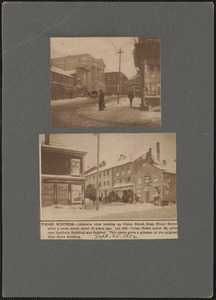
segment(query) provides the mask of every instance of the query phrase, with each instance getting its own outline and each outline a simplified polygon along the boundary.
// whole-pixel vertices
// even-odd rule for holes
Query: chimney
[[[153,161],[152,160],[152,148],[149,148],[149,150],[146,155],[146,160],[149,162]]]
[[[50,135],[49,134],[45,134],[45,145],[49,145],[50,141]]]
[[[163,163],[163,165],[166,166],[166,160],[164,158]]]
[[[158,141],[156,144],[157,158],[157,160],[160,161],[160,144]]]

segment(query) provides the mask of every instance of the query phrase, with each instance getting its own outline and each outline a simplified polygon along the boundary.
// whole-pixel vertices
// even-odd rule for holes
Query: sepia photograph
[[[51,104],[51,128],[60,128],[97,127],[126,127],[130,126],[155,127],[161,127],[161,82],[160,59],[160,38],[154,37],[65,37],[50,38]]]
[[[177,218],[176,199],[176,138],[175,133],[103,133],[89,134],[50,134],[40,135],[40,157],[41,187],[40,212],[41,220],[138,220],[153,219],[157,220]]]

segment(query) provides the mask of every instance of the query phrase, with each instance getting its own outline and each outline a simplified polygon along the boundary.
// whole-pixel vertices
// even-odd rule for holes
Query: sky
[[[175,133],[106,133],[100,135],[100,162],[105,161],[107,165],[117,162],[120,155],[123,154],[127,156],[140,154],[141,155],[147,152],[152,147],[152,154],[156,159],[156,142],[160,143],[161,162],[164,158],[168,162],[176,159],[176,138]],[[50,143],[59,144],[57,145],[67,146],[71,148],[76,147],[80,148],[82,150],[87,152],[85,159],[86,170],[91,167],[96,165],[97,157],[97,136],[91,133],[87,134],[50,134]]]
[[[121,70],[129,79],[138,73],[134,65],[133,53],[135,40],[138,41],[138,37],[109,37],[73,38],[69,37],[67,38],[51,38],[50,42],[51,50],[51,58],[60,57],[70,55],[85,54],[87,53],[91,55],[95,58],[102,58],[106,66],[105,72],[111,72],[119,70],[119,56],[117,53],[120,49],[125,52],[121,56]]]

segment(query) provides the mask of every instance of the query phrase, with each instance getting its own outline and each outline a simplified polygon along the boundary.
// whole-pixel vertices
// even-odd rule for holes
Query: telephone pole
[[[117,53],[119,54],[119,67],[118,82],[118,95],[117,104],[119,104],[120,93],[121,81],[121,54],[125,52],[120,50],[122,49],[120,49]]]

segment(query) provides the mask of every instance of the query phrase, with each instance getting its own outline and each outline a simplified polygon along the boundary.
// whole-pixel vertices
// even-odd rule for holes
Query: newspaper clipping
[[[175,133],[94,133],[80,134],[40,134],[39,139],[40,177],[40,238],[49,240],[78,239],[98,240],[129,239],[178,239],[177,209],[176,202],[176,138]]]

